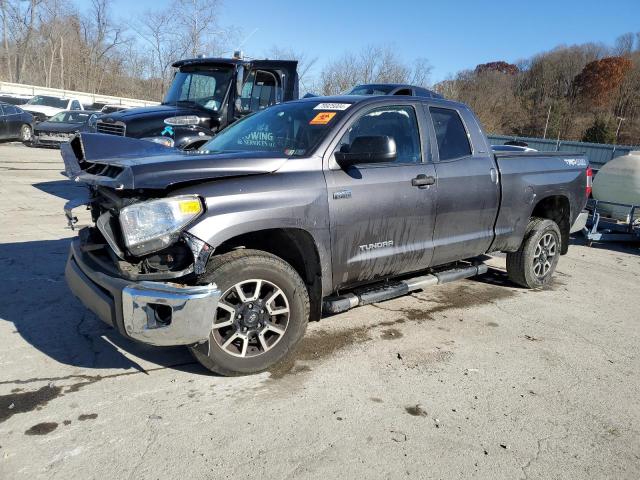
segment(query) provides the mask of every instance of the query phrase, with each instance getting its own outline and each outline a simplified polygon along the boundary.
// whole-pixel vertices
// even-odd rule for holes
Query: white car
[[[20,108],[32,114],[36,122],[45,121],[54,115],[63,111],[70,110],[84,110],[84,108],[79,100],[75,98],[61,97],[46,95],[36,95],[24,105]]]

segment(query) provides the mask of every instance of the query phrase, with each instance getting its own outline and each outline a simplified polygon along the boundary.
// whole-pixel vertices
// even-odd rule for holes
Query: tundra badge
[[[392,247],[394,244],[393,240],[389,240],[387,241],[372,243],[364,245],[360,245],[359,248],[360,251],[367,251],[380,248],[388,247]]]
[[[352,193],[351,190],[341,190],[333,193],[333,198],[338,200],[339,199],[348,199],[352,197]]]

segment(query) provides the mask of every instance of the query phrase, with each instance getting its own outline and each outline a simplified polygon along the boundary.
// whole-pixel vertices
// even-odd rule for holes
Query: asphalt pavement
[[[63,178],[60,152],[0,143],[0,479],[310,478],[315,479],[461,478],[500,479],[640,479],[640,248],[602,244],[587,248],[579,235],[561,261],[551,287],[531,292],[508,283],[502,257],[492,258],[490,274],[332,316],[311,324],[296,360],[259,375],[235,378],[217,377],[202,369],[184,348],[150,348],[125,340],[87,311],[67,290],[63,273],[70,238],[75,234],[66,225],[61,207],[83,188]]]

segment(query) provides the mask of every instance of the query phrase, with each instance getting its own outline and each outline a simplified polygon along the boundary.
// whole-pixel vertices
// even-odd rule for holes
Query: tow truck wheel
[[[258,250],[240,249],[212,258],[202,279],[205,283],[215,283],[222,293],[215,312],[211,312],[212,324],[208,340],[190,348],[196,359],[208,369],[218,374],[230,376],[256,373],[267,369],[292,353],[304,335],[309,318],[309,300],[307,288],[297,272],[286,262],[274,255]]]
[[[549,283],[559,260],[561,244],[561,237],[558,225],[552,220],[540,218],[532,218],[527,227],[522,244],[516,252],[507,253],[506,263],[508,275],[511,281],[526,288],[539,288]]]

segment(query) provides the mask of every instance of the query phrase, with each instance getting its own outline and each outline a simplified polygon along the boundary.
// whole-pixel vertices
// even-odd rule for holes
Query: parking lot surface
[[[295,361],[259,375],[235,378],[214,377],[195,362],[185,348],[148,348],[125,340],[86,310],[67,290],[63,273],[71,231],[66,226],[61,206],[83,188],[63,178],[60,152],[0,143],[0,479],[205,478],[337,478],[636,479],[640,478],[640,248],[604,245],[587,248],[579,237],[561,260],[552,286],[539,292],[520,289],[507,281],[503,257],[492,258],[490,274],[329,317],[311,325]]]

